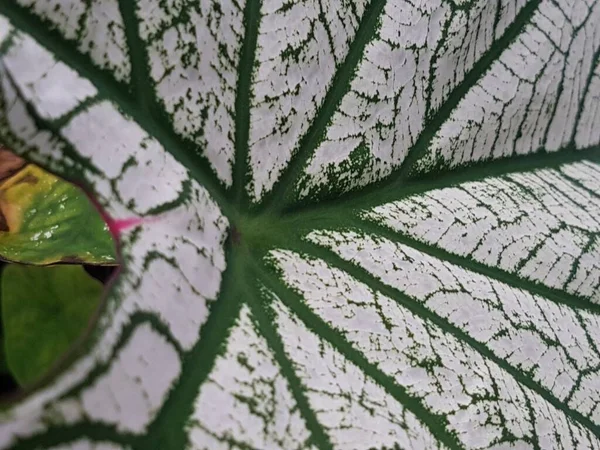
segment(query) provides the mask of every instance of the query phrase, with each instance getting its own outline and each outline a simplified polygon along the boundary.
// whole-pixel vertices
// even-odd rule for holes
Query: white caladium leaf
[[[126,449],[125,447],[121,447],[113,444],[101,442],[95,442],[87,440],[79,440],[69,444],[65,445],[61,445],[54,447],[49,448],[49,450],[117,450]]]
[[[600,449],[600,79],[600,2],[595,0],[241,1],[7,0],[0,3],[0,139],[26,157],[86,186],[111,218],[128,224],[118,235],[122,267],[116,280],[107,287],[104,305],[86,339],[28,393],[5,403],[0,415],[0,449],[257,449]]]

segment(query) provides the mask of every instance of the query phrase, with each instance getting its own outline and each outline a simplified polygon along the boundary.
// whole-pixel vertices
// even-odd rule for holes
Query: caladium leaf
[[[27,386],[37,381],[50,370],[83,334],[98,307],[102,291],[102,284],[86,273],[83,266],[67,265],[48,267],[39,267],[11,264],[4,268],[0,282],[4,349],[8,366],[11,372],[20,385]]]
[[[82,190],[74,185],[51,174],[37,166],[31,164],[25,165],[5,150],[0,156],[0,172],[4,172],[8,175],[0,180],[0,258],[13,262],[42,265],[60,262],[94,264],[116,264],[115,245],[106,223]],[[12,169],[21,165],[16,173]]]
[[[4,139],[23,154],[61,174],[83,180],[112,218],[119,221],[123,271],[109,290],[106,307],[81,356],[53,380],[8,409],[0,430],[0,448],[156,448],[167,449],[600,448],[600,306],[597,292],[600,285],[600,131],[600,2],[589,0],[256,1],[63,1],[11,0],[0,3],[0,130]]]

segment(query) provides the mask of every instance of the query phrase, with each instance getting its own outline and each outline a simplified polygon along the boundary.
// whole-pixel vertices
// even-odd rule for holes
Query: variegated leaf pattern
[[[187,0],[8,0],[0,4],[0,136],[5,143],[28,158],[86,186],[110,217],[135,224],[118,235],[122,270],[110,286],[98,322],[75,355],[0,412],[0,449],[62,449],[85,450],[142,449],[579,449],[600,448],[600,100],[600,2],[593,0],[331,0],[210,0],[195,2]]]

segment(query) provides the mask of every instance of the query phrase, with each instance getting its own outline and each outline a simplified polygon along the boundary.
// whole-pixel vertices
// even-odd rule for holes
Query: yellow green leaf
[[[49,267],[40,267],[21,265],[8,265],[3,270],[1,282],[2,323],[4,334],[4,348],[8,366],[12,374],[21,386],[29,385],[47,372],[67,351],[83,333],[98,305],[103,289],[102,284],[87,274],[82,266],[72,265],[60,265]]]
[[[94,264],[114,264],[116,256],[114,242],[105,222],[82,190],[70,183],[61,179],[34,165],[28,164],[3,180],[0,178],[0,258],[8,261],[38,265],[46,265],[60,262]],[[2,168],[8,166],[2,163],[5,159],[0,154],[0,176],[9,171]]]

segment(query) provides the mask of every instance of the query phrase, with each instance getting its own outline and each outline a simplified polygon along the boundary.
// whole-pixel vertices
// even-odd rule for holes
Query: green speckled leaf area
[[[117,262],[113,239],[105,222],[83,191],[74,185],[63,180],[32,164],[27,164],[15,173],[0,180],[0,258],[6,261],[28,264],[41,265],[56,263],[68,263],[113,265]],[[10,169],[14,156],[6,156],[7,161],[6,168]],[[0,168],[5,162],[0,152]]]
[[[55,376],[4,408],[0,420],[0,449],[140,450],[411,449],[600,449],[600,27],[600,2],[593,0],[370,0],[293,1],[7,0],[0,4],[0,139],[27,158],[66,178],[82,182],[119,227],[120,276],[107,287],[105,304],[89,336]]]
[[[57,363],[70,347],[83,333],[98,307],[102,291],[102,284],[87,274],[82,266],[65,265],[49,267],[36,267],[12,264],[3,268],[0,289],[4,353],[10,370],[20,385],[26,386],[35,382]]]

